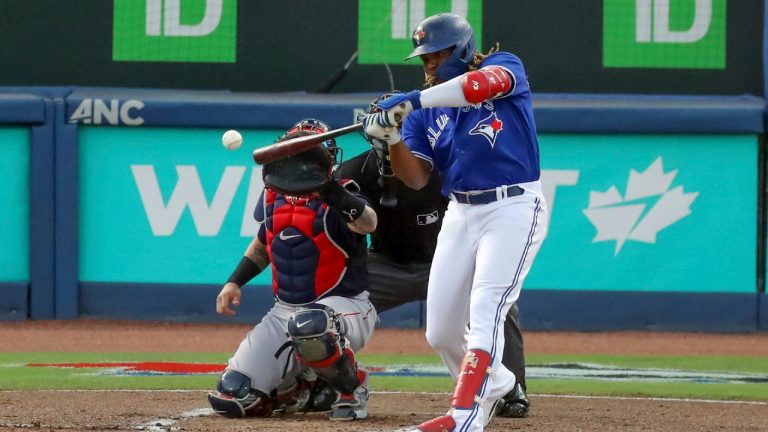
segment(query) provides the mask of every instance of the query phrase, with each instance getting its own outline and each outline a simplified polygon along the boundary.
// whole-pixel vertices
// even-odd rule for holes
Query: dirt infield
[[[321,413],[262,419],[227,420],[209,413],[203,391],[128,391],[124,392],[28,391],[0,391],[0,431],[113,431],[117,430],[190,431],[335,431],[388,431],[411,426],[444,412],[448,405],[448,394],[409,394],[375,393],[371,396],[369,420],[348,423],[330,423]],[[533,387],[531,416],[527,419],[496,419],[486,430],[493,432],[508,430],[551,431],[768,431],[768,404],[659,400],[655,399],[559,397],[536,394]],[[0,337],[3,352],[59,351],[65,352],[232,352],[251,326],[89,321],[0,322]],[[738,334],[644,333],[638,332],[594,333],[526,332],[526,352],[530,354],[565,353],[712,355],[745,355],[768,356],[768,334]],[[421,331],[378,329],[364,353],[431,353]]]

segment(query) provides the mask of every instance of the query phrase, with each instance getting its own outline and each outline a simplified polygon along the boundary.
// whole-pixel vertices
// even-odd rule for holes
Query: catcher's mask
[[[308,118],[300,121],[293,125],[279,140],[284,140],[286,135],[302,131],[318,134],[324,133],[330,131],[331,127],[326,123],[320,120],[312,118]],[[343,159],[343,149],[337,146],[335,139],[331,138],[322,142],[323,146],[327,149],[331,157],[332,163],[334,166],[342,163]]]
[[[334,163],[334,159],[324,143],[319,144],[301,153],[282,159],[265,164],[262,171],[263,178],[265,186],[274,190],[285,193],[304,195],[317,191],[331,178],[331,174]],[[317,133],[306,130],[288,131],[276,142]]]

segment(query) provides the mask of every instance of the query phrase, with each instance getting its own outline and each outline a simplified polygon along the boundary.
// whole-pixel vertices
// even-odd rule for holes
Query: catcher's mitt
[[[320,142],[318,145],[298,154],[279,160],[265,164],[262,173],[265,186],[280,192],[297,194],[315,192],[330,179],[333,165],[331,155]],[[299,131],[295,133],[287,134],[278,141],[311,134],[311,132]]]

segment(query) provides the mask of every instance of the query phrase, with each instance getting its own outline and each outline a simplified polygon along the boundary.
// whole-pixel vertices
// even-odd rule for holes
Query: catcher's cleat
[[[329,411],[334,403],[338,398],[338,394],[333,388],[328,385],[326,381],[322,379],[318,379],[310,394],[310,398],[308,402],[308,407],[307,411]]]
[[[338,399],[333,403],[329,415],[329,419],[335,421],[350,421],[358,419],[365,419],[367,416],[367,405],[369,394],[368,386],[369,374],[367,370],[361,366],[358,366],[358,378],[361,383],[352,394],[340,393]]]
[[[306,407],[310,404],[311,391],[316,381],[309,381],[302,379],[297,379],[296,383],[289,387],[282,389],[278,388],[277,392],[273,399],[274,405],[274,413],[279,414],[292,414],[297,412],[306,411]]]
[[[338,394],[324,379],[318,378],[309,392],[309,396],[303,405],[301,405],[297,411],[302,412],[314,412],[329,411],[334,402],[339,398]]]
[[[451,415],[445,415],[422,423],[413,430],[416,432],[453,432],[456,426],[456,422]]]
[[[526,394],[526,389],[521,383],[517,383],[513,389],[502,398],[496,409],[496,415],[503,417],[514,418],[524,418],[528,417],[530,402]]]

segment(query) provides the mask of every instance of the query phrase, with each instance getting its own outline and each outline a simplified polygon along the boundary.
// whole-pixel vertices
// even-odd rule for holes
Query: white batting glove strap
[[[411,112],[415,109],[422,109],[421,95],[421,91],[416,90],[406,93],[396,93],[385,99],[380,100],[377,104],[377,107],[382,110],[389,112],[389,120],[392,125],[401,125],[410,112]]]
[[[402,125],[405,119],[413,110],[413,106],[410,101],[402,102],[386,111],[387,119],[390,124],[398,125]]]
[[[398,144],[401,140],[401,139],[398,129],[392,124],[397,124],[390,121],[389,112],[384,111],[365,115],[362,120],[364,125],[366,135],[372,138],[385,142],[390,145]]]

